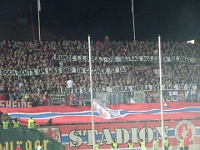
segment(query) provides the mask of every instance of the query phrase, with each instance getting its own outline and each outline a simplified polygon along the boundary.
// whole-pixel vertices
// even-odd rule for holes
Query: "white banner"
[[[53,95],[54,94],[50,95],[51,100],[53,104],[60,104],[64,101],[62,100],[65,100],[66,96],[65,94],[59,94]]]
[[[155,61],[159,61],[159,57],[157,56],[140,56],[122,57],[118,57],[120,56],[114,57],[101,57],[93,56],[92,58],[92,62],[99,62],[103,61],[104,62],[127,62],[140,61],[144,62],[145,61],[149,61],[153,62]],[[89,61],[89,57],[87,56],[79,56],[59,55],[55,54],[54,57],[54,59],[59,60],[76,61],[83,62],[87,62]],[[173,56],[169,57],[163,57],[162,61],[165,62],[171,62],[175,61],[180,62],[192,63],[196,63],[196,58],[192,58],[179,56]]]
[[[63,68],[51,68],[33,69],[22,70],[16,71],[18,70],[11,70],[1,69],[0,71],[0,75],[3,76],[11,75],[12,76],[24,76],[41,75],[45,75],[53,73],[54,74],[71,73],[85,74],[89,74],[90,72],[89,68],[81,68],[69,67],[65,67]],[[102,74],[115,73],[119,73],[126,72],[126,68],[122,66],[121,67],[103,68],[96,68],[92,70],[92,73],[95,74]]]
[[[93,89],[94,92],[98,93],[102,93],[106,92],[115,93],[132,92],[137,91],[158,91],[160,90],[160,86],[158,85],[142,85],[138,86],[115,86],[111,87],[105,86],[101,86],[94,88]],[[197,85],[195,84],[171,84],[167,85],[163,85],[163,90],[197,90]],[[76,88],[70,89],[71,91],[69,92],[78,93],[85,93],[90,91],[90,88],[85,88],[83,87],[80,92],[80,88]]]

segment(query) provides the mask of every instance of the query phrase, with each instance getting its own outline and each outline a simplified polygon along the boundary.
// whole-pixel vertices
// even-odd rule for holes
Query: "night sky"
[[[86,38],[89,33],[94,40],[103,40],[106,34],[109,36],[111,40],[133,40],[133,36],[131,4],[131,0],[41,0],[42,11],[40,13],[41,27],[46,29],[60,37],[64,37],[65,39],[78,40],[88,39]],[[157,40],[157,35],[160,34],[163,40],[167,40],[186,41],[184,40],[195,39],[200,40],[200,0],[134,0],[135,25],[136,35],[136,40]],[[15,21],[18,17],[27,18],[29,24],[31,24],[30,6],[32,8],[34,25],[37,25],[37,0],[0,0],[0,22],[11,21]]]

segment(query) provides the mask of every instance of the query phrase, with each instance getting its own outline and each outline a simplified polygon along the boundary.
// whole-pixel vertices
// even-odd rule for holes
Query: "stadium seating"
[[[85,41],[74,41],[66,40],[64,41],[45,41],[41,42],[35,41],[31,42],[11,41],[2,41],[0,44],[0,85],[1,99],[4,95],[7,100],[18,101],[32,101],[34,106],[43,105],[61,104],[63,105],[67,104],[66,96],[67,92],[67,81],[69,77],[72,78],[74,91],[70,91],[75,95],[75,101],[85,100],[86,103],[90,98],[89,90],[90,86],[88,55],[88,43]],[[97,90],[103,91],[104,87],[109,87],[111,90],[114,87],[125,87],[134,86],[140,87],[144,85],[152,85],[151,87],[159,84],[159,76],[158,53],[154,52],[159,48],[157,42],[143,41],[137,42],[121,41],[103,42],[98,41],[96,43],[91,41],[92,61],[92,67],[94,71],[93,78],[93,87]],[[167,41],[162,43],[162,57],[163,61],[162,66],[162,80],[164,85],[196,85],[197,89],[189,89],[195,91],[195,100],[199,100],[199,73],[200,75],[199,66],[200,47],[199,44],[190,45],[184,42],[179,42]],[[131,96],[134,91],[123,92],[123,98],[110,103],[128,103]],[[145,102],[149,102],[146,98]],[[187,88],[183,90],[188,90]]]

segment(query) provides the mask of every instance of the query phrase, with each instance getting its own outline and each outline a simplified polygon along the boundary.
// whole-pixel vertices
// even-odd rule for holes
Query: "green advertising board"
[[[11,128],[6,130],[0,129],[0,150],[15,150],[16,146],[20,143],[20,147],[24,150],[35,150],[39,144],[40,142],[42,145],[44,150],[65,150],[65,148],[63,144],[58,142],[57,141],[53,139],[48,137],[39,131],[34,129],[30,129],[24,128],[15,129]]]

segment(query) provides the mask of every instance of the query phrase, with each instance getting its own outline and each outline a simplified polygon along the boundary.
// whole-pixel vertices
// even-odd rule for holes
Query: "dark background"
[[[131,0],[41,0],[41,5],[42,11],[40,12],[41,28],[46,29],[57,36],[65,39],[78,40],[88,39],[86,38],[89,33],[94,40],[103,40],[106,34],[109,36],[111,40],[133,40],[131,4]],[[136,40],[156,40],[159,33],[164,40],[170,40],[183,41],[193,39],[200,40],[200,0],[134,0],[134,4]],[[20,18],[24,18],[27,19],[27,23],[31,25],[31,10],[32,8],[33,24],[37,27],[37,0],[0,0],[0,22],[13,22]],[[34,32],[37,32],[36,27]]]

